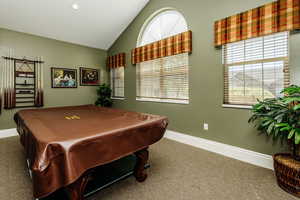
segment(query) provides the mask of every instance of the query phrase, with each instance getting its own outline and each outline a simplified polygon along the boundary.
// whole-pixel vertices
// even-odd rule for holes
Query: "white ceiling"
[[[82,45],[107,50],[138,14],[149,1],[150,0],[0,0],[0,27],[41,36]],[[79,5],[79,9],[75,10],[71,7],[75,3]]]

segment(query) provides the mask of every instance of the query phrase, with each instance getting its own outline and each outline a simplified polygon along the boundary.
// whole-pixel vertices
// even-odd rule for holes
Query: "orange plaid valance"
[[[107,67],[110,68],[125,67],[126,61],[126,54],[124,53],[119,53],[121,54],[112,55],[114,56],[109,56],[107,59]]]
[[[226,18],[215,22],[215,47],[220,46],[224,44],[238,41],[270,34],[285,31],[289,31],[293,30],[300,29],[300,0],[280,0],[273,2],[251,10],[235,15]]]
[[[191,31],[187,31],[164,39],[150,44],[133,49],[131,58],[132,64],[135,64],[146,61],[173,55],[184,53],[191,53],[192,51],[192,33]]]

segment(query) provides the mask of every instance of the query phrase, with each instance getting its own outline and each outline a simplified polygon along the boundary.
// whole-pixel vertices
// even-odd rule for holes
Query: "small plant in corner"
[[[113,103],[111,97],[112,90],[111,89],[109,85],[107,84],[101,84],[97,90],[98,98],[96,102],[95,101],[95,105],[105,107],[111,107]]]
[[[291,143],[292,150],[292,154],[286,153],[278,153],[273,155],[274,165],[274,169],[278,185],[286,191],[300,198],[300,182],[298,177],[300,177],[300,156],[299,152],[300,136],[300,87],[298,86],[292,85],[282,91],[283,96],[275,98],[267,99],[258,102],[252,109],[253,114],[249,120],[249,123],[255,123],[258,130],[268,135],[272,136],[276,139],[280,137],[287,140],[289,145]]]

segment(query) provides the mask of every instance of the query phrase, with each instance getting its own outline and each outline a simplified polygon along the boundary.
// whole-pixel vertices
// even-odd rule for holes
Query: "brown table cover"
[[[14,118],[17,124],[21,142],[25,149],[26,155],[30,163],[30,167],[32,171],[34,197],[39,198],[47,196],[58,189],[66,186],[74,182],[89,169],[111,162],[125,156],[129,155],[150,145],[156,142],[162,138],[166,129],[168,122],[166,117],[108,108],[98,107],[91,105],[64,107],[53,108],[24,110],[17,112]]]

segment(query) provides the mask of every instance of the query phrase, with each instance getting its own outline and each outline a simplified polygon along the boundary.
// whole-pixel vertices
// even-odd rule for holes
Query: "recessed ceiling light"
[[[72,7],[74,10],[78,10],[79,9],[79,5],[75,3],[73,5],[72,3]]]

